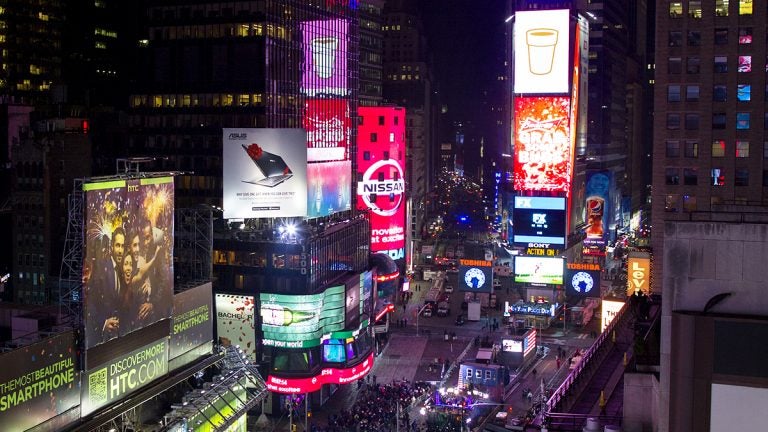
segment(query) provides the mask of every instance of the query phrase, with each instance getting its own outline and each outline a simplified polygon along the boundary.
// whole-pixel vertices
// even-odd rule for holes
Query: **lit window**
[[[738,56],[738,61],[739,63],[738,68],[738,72],[741,73],[748,73],[752,71],[752,57],[747,55],[743,56]]]
[[[105,43],[100,41],[95,41],[95,48],[98,49],[106,49],[107,47]]]
[[[665,198],[665,211],[668,212],[676,212],[678,211],[679,199],[679,195],[675,194],[668,194]]]
[[[738,40],[740,45],[749,44],[751,44],[753,39],[753,31],[752,27],[742,27],[744,28],[739,28],[739,38]]]
[[[685,142],[685,157],[688,158],[697,158],[698,156],[698,141],[693,140],[689,140]]]
[[[668,102],[679,102],[681,99],[681,86],[679,85],[669,85],[668,88],[668,94],[667,98]]]
[[[700,0],[689,0],[688,11],[689,17],[696,19],[702,19],[702,5]]]
[[[712,168],[711,173],[711,177],[712,185],[715,186],[724,186],[725,184],[725,178],[723,170],[720,168]]]
[[[726,17],[728,16],[728,12],[729,0],[715,0],[715,15],[719,17]]]
[[[739,15],[752,15],[753,11],[753,0],[739,0]]]
[[[736,112],[736,130],[746,130],[750,128],[750,113],[746,112]]]
[[[717,139],[713,141],[712,146],[712,157],[724,157],[725,155],[725,150],[726,144],[725,140],[721,140]]]
[[[737,140],[736,143],[736,158],[745,158],[749,157],[749,141]]]
[[[699,99],[699,85],[687,85],[686,88],[686,100],[689,101],[698,101]]]
[[[669,9],[669,14],[670,18],[681,18],[683,15],[683,9],[682,2],[670,2]]]
[[[751,99],[751,85],[747,84],[738,84],[737,87],[737,99],[740,101],[750,101]]]

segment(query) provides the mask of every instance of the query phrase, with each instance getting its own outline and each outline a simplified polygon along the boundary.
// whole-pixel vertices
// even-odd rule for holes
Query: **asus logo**
[[[247,138],[247,133],[230,133],[229,135],[229,139],[232,140],[246,140]]]

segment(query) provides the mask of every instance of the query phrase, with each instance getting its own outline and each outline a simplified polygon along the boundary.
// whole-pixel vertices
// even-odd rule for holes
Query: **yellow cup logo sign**
[[[649,289],[649,276],[650,260],[646,258],[634,258],[630,257],[628,260],[628,282],[627,295],[632,295],[637,292],[643,292],[648,293]]]

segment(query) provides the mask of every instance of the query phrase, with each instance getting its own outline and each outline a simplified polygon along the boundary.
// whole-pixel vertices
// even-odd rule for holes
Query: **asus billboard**
[[[533,244],[542,245],[547,249],[564,249],[566,240],[566,199],[562,197],[531,197],[515,196],[513,212],[513,241],[514,245],[529,246]]]

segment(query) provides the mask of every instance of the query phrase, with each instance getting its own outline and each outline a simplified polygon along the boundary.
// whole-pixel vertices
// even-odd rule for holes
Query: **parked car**
[[[436,313],[438,317],[444,317],[450,315],[450,311],[449,304],[446,302],[440,302],[438,306],[437,311]]]

